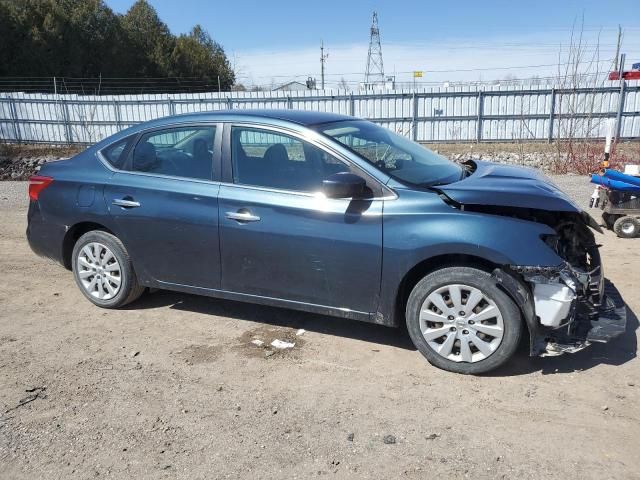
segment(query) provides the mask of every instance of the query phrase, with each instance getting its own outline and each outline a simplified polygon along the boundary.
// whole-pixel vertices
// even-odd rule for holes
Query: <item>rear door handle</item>
[[[136,201],[132,200],[124,199],[114,199],[112,202],[113,205],[119,206],[125,208],[133,208],[140,207],[140,203]]]
[[[239,222],[253,222],[260,221],[260,217],[254,215],[247,211],[239,211],[237,212],[226,212],[225,216],[229,219],[238,221]]]

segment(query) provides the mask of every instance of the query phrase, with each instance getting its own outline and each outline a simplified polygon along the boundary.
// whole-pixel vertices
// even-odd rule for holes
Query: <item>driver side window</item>
[[[232,131],[232,144],[231,148],[234,182],[238,184],[312,193],[321,190],[323,179],[335,173],[349,171],[349,167],[341,161],[318,147],[292,136],[277,132],[258,128],[233,126]]]
[[[129,169],[130,171],[151,173],[161,175],[208,180],[212,180],[213,166],[213,146],[215,135],[215,126],[203,126],[201,127],[186,127],[172,128],[150,132],[142,136],[133,150]]]

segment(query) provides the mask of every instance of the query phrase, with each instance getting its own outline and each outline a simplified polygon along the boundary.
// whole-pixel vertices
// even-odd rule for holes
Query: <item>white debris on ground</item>
[[[303,334],[307,331],[306,330],[301,328],[302,329],[298,329],[296,333],[296,336],[300,336],[305,335]]]
[[[277,339],[276,339],[271,342],[271,346],[277,349],[287,349],[295,347],[295,343],[292,343],[284,341]]]
[[[263,346],[264,344],[263,340],[255,339],[251,341],[251,343],[259,347]]]

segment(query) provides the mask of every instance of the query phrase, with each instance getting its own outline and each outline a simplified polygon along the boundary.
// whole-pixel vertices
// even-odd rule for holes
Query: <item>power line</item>
[[[169,77],[57,77],[56,82],[59,92],[80,94],[139,93],[192,93],[218,90],[216,84],[195,77],[181,78]],[[0,77],[0,91],[49,92],[54,93],[53,77],[26,77]],[[431,70],[425,69],[425,73],[452,73],[494,71],[509,71],[548,67],[559,67],[573,64],[563,62],[545,64],[493,67],[438,69]],[[298,75],[270,75],[261,77],[274,79],[279,78],[295,79],[300,77],[307,78],[307,73]],[[328,77],[361,76],[362,72],[324,73]],[[613,65],[613,59],[586,63],[585,67],[595,67],[601,64]],[[483,82],[464,81],[465,84],[482,83],[509,82],[510,80],[503,79]],[[587,72],[580,74],[585,77],[603,75],[604,72]],[[421,81],[416,85],[437,85],[443,82]],[[342,82],[337,80],[329,81],[325,80],[325,85],[334,85]],[[556,77],[538,77],[536,81],[552,80]],[[345,80],[346,84],[356,85],[360,82],[353,80]],[[413,71],[401,71],[396,74],[411,74]],[[264,83],[258,83],[253,86],[264,86]]]
[[[573,62],[556,62],[548,64],[524,65],[496,67],[464,68],[440,69],[424,69],[425,72],[432,73],[453,73],[482,71],[505,70],[523,69],[564,66],[573,64]],[[196,81],[195,76],[188,79],[182,79],[175,77],[133,77],[129,78],[123,77],[102,77],[103,84],[112,80],[126,80],[142,82],[153,82],[159,80],[169,80],[173,81],[178,80],[182,82],[190,80]],[[52,82],[54,77],[0,77],[0,82],[10,79],[18,79],[24,81],[31,81]],[[292,78],[305,77],[309,74],[306,73],[302,74],[274,75],[266,75],[260,77],[264,78]],[[362,75],[362,71],[358,72],[325,73],[326,76]],[[99,77],[58,77],[61,78],[75,80],[92,80],[97,81]],[[591,62],[592,65],[605,63],[612,64],[613,60],[602,60]],[[396,74],[409,74],[413,72],[413,71],[397,71]],[[244,75],[248,77],[252,75]]]
[[[133,78],[117,77],[112,78],[104,77],[15,77],[0,77],[0,91],[15,91],[49,93],[59,93],[85,95],[100,95],[114,93],[120,94],[133,93],[199,93],[215,90],[215,84],[207,79],[192,77],[187,78],[173,77],[137,77]]]
[[[557,63],[530,65],[509,66],[501,67],[461,68],[447,69],[423,69],[425,73],[460,73],[482,71],[505,70],[527,69],[532,68],[555,67],[564,66],[573,64],[573,62],[555,62]],[[256,78],[298,78],[305,77],[309,74],[290,74],[288,75],[272,75],[252,76]],[[324,75],[329,76],[362,75],[362,72],[344,72],[340,73],[327,73]],[[612,64],[612,59],[610,60],[603,60],[591,62],[589,63],[593,65],[598,64]],[[396,74],[409,74],[413,73],[413,70],[409,71],[397,71]]]

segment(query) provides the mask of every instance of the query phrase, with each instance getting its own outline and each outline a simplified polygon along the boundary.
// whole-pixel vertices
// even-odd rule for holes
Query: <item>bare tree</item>
[[[516,111],[518,112],[519,118],[514,121],[511,133],[512,137],[516,144],[516,149],[518,157],[518,162],[522,165],[526,164],[525,159],[527,155],[527,150],[526,146],[531,140],[535,139],[535,133],[531,130],[530,123],[531,122],[528,117],[531,113],[531,95],[525,95],[524,92],[520,96],[516,98],[517,105],[515,105]],[[544,164],[539,167],[545,168]]]
[[[61,108],[66,109],[71,105],[71,115],[68,110],[63,113],[63,121],[68,123],[67,127],[73,136],[73,140],[91,144],[96,142],[99,139],[98,134],[100,133],[95,123],[98,112],[98,102],[87,99],[88,100],[71,102],[67,100],[66,103],[61,104]],[[91,94],[95,97],[99,97],[101,92],[102,80],[101,76],[99,82]],[[63,78],[62,86],[66,93],[70,93]]]
[[[556,124],[554,130],[556,137],[556,156],[554,170],[560,173],[572,171],[578,173],[588,173],[596,168],[600,157],[601,148],[592,141],[598,135],[604,121],[593,114],[603,108],[604,95],[595,93],[598,86],[604,86],[606,77],[600,67],[600,33],[598,33],[595,44],[589,45],[584,36],[584,17],[577,26],[574,21],[569,43],[564,51],[560,48],[556,84],[559,91],[556,100]]]

